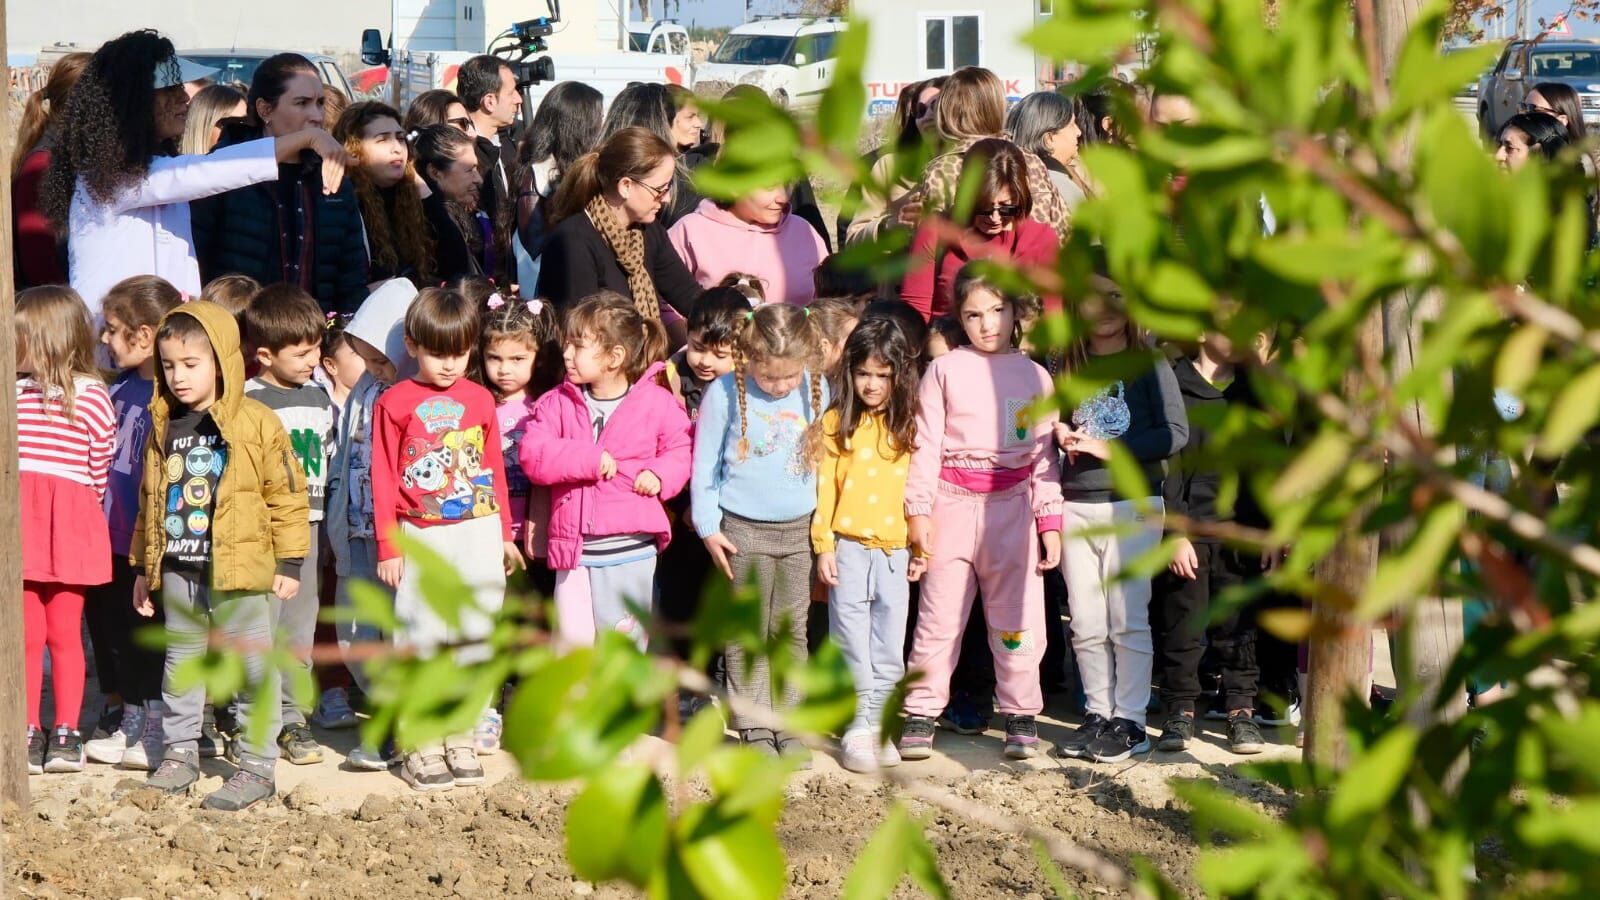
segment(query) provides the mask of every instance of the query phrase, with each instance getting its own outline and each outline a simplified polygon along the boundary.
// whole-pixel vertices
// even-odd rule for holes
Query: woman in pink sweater
[[[671,528],[663,503],[684,489],[690,477],[692,445],[688,415],[663,382],[666,337],[658,321],[644,319],[626,297],[604,290],[585,299],[570,311],[565,324],[567,380],[536,403],[518,451],[524,472],[534,484],[551,486],[550,515],[547,533],[549,566],[556,571],[555,601],[560,619],[560,638],[567,644],[592,644],[598,628],[621,631],[645,648],[648,631],[634,611],[652,611],[656,557],[670,540]]]
[[[695,212],[680,219],[668,232],[671,243],[701,286],[708,288],[718,285],[726,275],[734,272],[751,274],[760,279],[766,301],[805,306],[815,297],[813,274],[827,254],[827,247],[810,223],[792,214],[787,189],[778,187],[754,191],[727,205],[704,199]]]
[[[901,289],[901,298],[928,319],[951,313],[954,285],[958,272],[970,261],[981,259],[1004,261],[1020,266],[1053,266],[1060,243],[1054,228],[1031,218],[1032,200],[1025,157],[1019,147],[1004,139],[987,139],[974,143],[963,159],[961,182],[966,183],[970,167],[980,167],[983,175],[971,218],[954,243],[948,242],[949,221],[937,219],[924,222],[912,240],[910,268]],[[1059,300],[1046,298],[1046,308],[1059,308]]]

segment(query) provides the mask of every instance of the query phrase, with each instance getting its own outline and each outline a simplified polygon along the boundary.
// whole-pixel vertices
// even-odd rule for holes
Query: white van
[[[693,87],[695,91],[714,98],[741,84],[752,84],[762,89],[779,105],[795,108],[814,107],[831,81],[836,40],[846,27],[844,19],[783,17],[760,19],[734,28],[705,62],[695,67]]]

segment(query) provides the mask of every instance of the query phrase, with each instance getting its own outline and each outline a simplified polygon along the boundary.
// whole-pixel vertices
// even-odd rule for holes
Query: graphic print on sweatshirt
[[[1131,423],[1131,414],[1125,399],[1124,383],[1119,380],[1103,388],[1092,397],[1084,401],[1072,414],[1073,427],[1094,439],[1109,440],[1118,438],[1126,433]]]
[[[210,559],[216,488],[226,465],[227,451],[210,416],[177,418],[170,423],[164,464],[164,480],[167,486],[162,526],[166,536],[166,557],[169,562],[191,568],[204,566]]]
[[[402,449],[402,483],[421,497],[417,517],[426,520],[454,521],[497,514],[499,509],[494,490],[494,473],[484,466],[485,429],[482,425],[464,429],[460,427],[467,408],[451,398],[435,398],[424,401],[414,411],[429,438],[412,437],[407,439]]]
[[[497,411],[501,434],[502,455],[505,461],[507,492],[509,497],[525,497],[530,493],[531,483],[521,467],[519,447],[531,416],[531,409],[525,402],[518,402],[500,405]]]
[[[795,482],[803,481],[810,472],[803,457],[803,434],[807,426],[804,417],[793,411],[781,410],[774,413],[753,410],[748,414],[753,426],[758,421],[763,427],[750,427],[749,432],[749,452],[752,457],[763,457],[787,450],[790,456],[785,465],[786,472]]]

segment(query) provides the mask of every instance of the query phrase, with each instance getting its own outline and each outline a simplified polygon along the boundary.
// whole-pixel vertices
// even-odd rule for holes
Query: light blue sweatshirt
[[[692,521],[699,536],[707,537],[721,532],[723,510],[754,521],[783,522],[813,514],[817,499],[814,471],[804,456],[804,434],[808,424],[822,412],[811,407],[809,373],[804,374],[801,385],[784,397],[775,399],[766,394],[746,374],[746,454],[740,458],[740,418],[734,372],[715,380],[704,392],[696,427],[691,484]],[[822,408],[828,403],[827,384],[823,385]]]

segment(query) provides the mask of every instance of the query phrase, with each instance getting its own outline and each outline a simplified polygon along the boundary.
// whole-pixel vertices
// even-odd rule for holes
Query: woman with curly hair
[[[332,133],[358,161],[350,174],[359,201],[367,238],[370,261],[368,280],[373,282],[404,276],[416,283],[431,283],[434,279],[434,247],[419,191],[419,180],[397,110],[385,103],[370,101],[356,103],[347,108]]]
[[[367,295],[368,262],[360,211],[354,189],[350,184],[325,185],[316,168],[296,158],[278,166],[277,185],[249,184],[192,203],[196,254],[205,280],[236,273],[250,276],[263,285],[293,284],[315,298],[325,312],[353,312]],[[219,149],[309,128],[324,131],[326,120],[326,94],[316,68],[302,55],[283,52],[265,59],[255,71],[247,97],[246,119],[227,123],[218,145]]]
[[[187,294],[198,296],[201,284],[190,219],[189,201],[277,178],[279,162],[295,160],[308,149],[321,158],[323,185],[334,191],[343,177],[348,155],[329,134],[313,128],[241,144],[205,157],[174,155],[185,128],[189,103],[184,83],[209,76],[215,71],[178,57],[170,40],[153,31],[142,29],[109,41],[95,52],[66,105],[42,191],[41,206],[54,225],[67,235],[70,282],[96,316],[109,287],[133,275],[157,275]]]

